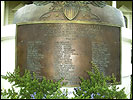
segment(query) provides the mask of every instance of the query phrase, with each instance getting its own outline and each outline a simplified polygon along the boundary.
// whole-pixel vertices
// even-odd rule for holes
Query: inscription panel
[[[92,60],[99,68],[99,70],[101,73],[102,71],[105,76],[105,69],[108,68],[110,61],[109,63],[110,56],[110,52],[108,51],[107,44],[103,43],[100,43],[92,42]]]
[[[41,72],[41,68],[43,68],[43,67],[40,62],[42,60],[43,60],[44,55],[42,54],[41,53],[41,49],[40,51],[39,46],[43,47],[43,45],[42,41],[28,41],[27,44],[27,69],[33,72],[36,72],[37,76],[42,78],[42,76],[40,76]]]
[[[23,73],[25,68],[35,72],[37,74],[38,78],[42,78],[44,76],[49,79],[58,80],[62,78],[63,76],[64,80],[62,81],[68,84],[65,86],[75,86],[79,85],[79,77],[83,77],[87,79],[88,77],[86,71],[90,71],[91,70],[91,66],[90,62],[92,61],[101,69],[99,70],[105,74],[103,75],[111,75],[113,72],[117,78],[117,81],[120,81],[120,28],[111,26],[98,25],[66,23],[62,24],[52,23],[45,23],[41,24],[18,25],[17,30],[17,56],[16,65],[21,67],[20,68],[21,72]]]

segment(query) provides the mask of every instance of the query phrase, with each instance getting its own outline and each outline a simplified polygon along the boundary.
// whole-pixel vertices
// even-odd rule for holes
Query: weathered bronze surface
[[[34,1],[38,3],[27,5],[26,5],[18,10],[15,14],[13,23],[20,23],[25,22],[42,21],[49,21],[53,20],[60,21],[58,20],[65,21],[70,20],[81,21],[92,22],[96,22],[100,24],[103,23],[115,25],[120,26],[124,26],[124,19],[122,13],[117,9],[105,4],[104,2],[100,1],[66,1],[62,2],[58,1]]]
[[[75,86],[79,84],[79,77],[81,76],[85,78],[88,78],[87,71],[91,70],[91,60],[95,63],[100,67],[100,71],[105,73],[103,74],[107,75],[111,75],[113,72],[117,78],[117,81],[120,81],[120,28],[118,27],[109,26],[92,24],[88,24],[66,23],[62,24],[58,23],[40,23],[42,24],[37,23],[39,24],[18,25],[17,30],[17,66],[20,66],[21,71],[23,72],[25,68],[35,72],[40,78],[44,76],[49,79],[57,80],[61,79],[61,76],[65,78],[64,82],[68,82],[67,86]]]
[[[120,27],[124,26],[124,19],[122,13],[117,9],[107,5],[101,1],[66,1],[62,2],[52,1],[37,1],[33,4],[24,6],[17,11],[14,18],[14,23],[17,24],[16,47],[16,66],[20,66],[21,74],[23,74],[25,68],[35,72],[37,74],[38,78],[42,78],[44,76],[48,79],[58,80],[62,78],[60,77],[66,78],[62,81],[68,83],[66,86],[75,86],[79,85],[79,77],[88,78],[87,71],[90,71],[92,66],[90,62],[93,61],[99,67],[101,72],[102,72],[106,75],[111,75],[113,72],[120,83],[121,75],[121,52]]]

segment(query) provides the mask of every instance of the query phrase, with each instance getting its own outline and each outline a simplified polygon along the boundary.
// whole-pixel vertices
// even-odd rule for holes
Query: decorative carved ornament
[[[73,20],[78,14],[80,10],[84,7],[89,11],[91,11],[90,6],[89,8],[89,4],[93,5],[94,6],[102,8],[106,6],[106,5],[105,1],[33,1],[33,5],[34,4],[37,6],[44,6],[50,3],[53,3],[53,7],[52,11],[57,11],[61,10],[65,16],[68,20]]]

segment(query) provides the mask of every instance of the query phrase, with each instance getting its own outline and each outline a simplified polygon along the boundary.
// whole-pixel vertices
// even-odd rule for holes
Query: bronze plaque
[[[104,73],[106,75],[112,75],[113,72],[120,83],[120,47],[121,49],[120,42],[120,27],[111,26],[95,24],[73,23],[33,23],[31,24],[27,24],[19,25],[17,26],[16,45],[17,52],[16,61],[16,65],[19,66],[22,73],[24,72],[24,69],[28,69],[31,71],[35,72],[37,74],[38,78],[42,78],[44,76],[48,79],[57,80],[61,79],[62,76],[64,79],[63,83],[64,82],[68,82],[66,86],[78,86],[80,81],[79,78],[81,76],[85,78],[89,78],[86,71],[90,71],[91,69],[91,64],[90,62],[92,61],[97,64],[97,65],[100,69],[100,71]]]

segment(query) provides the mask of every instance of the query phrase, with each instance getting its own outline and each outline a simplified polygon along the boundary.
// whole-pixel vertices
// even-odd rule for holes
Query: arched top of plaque
[[[70,22],[68,21],[81,22],[90,23],[90,22],[98,24],[106,24],[110,25],[119,26],[121,27],[124,26],[124,21],[123,14],[117,9],[108,5],[103,1],[33,1],[33,4],[27,5],[26,5],[18,10],[15,15],[13,23],[16,24],[21,23],[25,23],[42,22],[49,21],[55,23],[57,20],[57,23],[60,23],[61,21],[65,22],[63,21]]]

